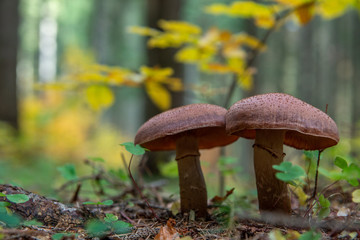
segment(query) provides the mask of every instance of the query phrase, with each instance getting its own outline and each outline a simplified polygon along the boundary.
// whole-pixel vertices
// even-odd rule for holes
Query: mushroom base
[[[254,147],[254,165],[255,171],[259,205],[259,209],[262,214],[270,212],[275,212],[285,214],[289,214],[291,211],[291,205],[287,185],[286,183],[277,179],[275,175],[277,171],[271,167],[274,165],[279,165],[283,160],[283,142],[285,134],[285,130],[256,130],[256,137]]]
[[[199,157],[201,156],[198,150],[198,144],[196,138],[190,135],[183,135],[177,140],[176,153],[176,159],[178,164],[180,192],[181,210],[183,213],[191,211],[189,210],[194,210],[196,214],[196,217],[205,218],[207,215],[207,193],[206,186],[203,174],[201,169]]]

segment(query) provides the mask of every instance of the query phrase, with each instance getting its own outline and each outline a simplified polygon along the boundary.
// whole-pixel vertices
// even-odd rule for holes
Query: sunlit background
[[[121,152],[128,162],[129,156],[119,144],[132,141],[139,126],[153,115],[173,107],[199,102],[223,105],[233,79],[238,79],[235,90],[226,108],[241,98],[268,92],[284,92],[299,98],[328,113],[338,124],[341,140],[338,146],[325,151],[323,167],[331,171],[333,158],[340,154],[353,161],[359,162],[360,137],[359,133],[360,105],[360,27],[358,1],[328,1],[330,6],[320,1],[319,6],[312,6],[282,20],[273,28],[276,19],[260,18],[255,14],[249,16],[224,13],[234,1],[186,0],[163,1],[159,0],[14,0],[12,4],[1,3],[1,28],[14,30],[18,37],[17,42],[1,47],[16,49],[16,88],[4,82],[15,81],[11,77],[1,78],[1,94],[9,93],[16,98],[17,102],[6,102],[14,98],[2,99],[0,104],[12,106],[10,119],[5,110],[0,117],[1,122],[0,133],[0,182],[16,184],[44,193],[49,193],[65,181],[59,172],[58,167],[68,163],[76,164],[79,176],[89,171],[83,160],[92,157],[102,158],[106,169],[124,169]],[[208,185],[210,197],[227,189],[234,187],[239,195],[255,189],[252,173],[252,141],[241,139],[225,150],[228,157],[218,162],[219,149],[203,152],[202,162]],[[176,180],[176,161],[171,161],[173,153],[163,154],[150,156],[141,173],[151,179],[165,178],[174,180],[168,193],[177,195]],[[302,152],[286,148],[287,160],[293,160],[299,164],[305,164]],[[157,33],[143,27],[151,27],[160,32],[174,31],[187,39],[179,40],[166,36],[156,39]],[[217,53],[215,47],[222,43],[228,44],[229,52]],[[168,25],[163,19],[183,21],[184,25],[178,26]],[[235,42],[233,47],[229,42],[238,32],[243,45]],[[253,58],[253,54],[257,55],[250,68],[245,69],[246,59]],[[261,1],[265,6],[286,1]],[[136,174],[140,158],[132,166]],[[2,72],[11,70],[3,64],[0,68]],[[206,62],[210,59],[217,59],[216,63]],[[297,0],[297,5],[308,1]],[[265,39],[264,47],[258,44]],[[249,12],[259,10],[248,8]],[[226,64],[220,64],[225,59]]]

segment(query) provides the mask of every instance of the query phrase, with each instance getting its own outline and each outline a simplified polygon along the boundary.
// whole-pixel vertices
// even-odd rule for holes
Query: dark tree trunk
[[[181,16],[180,12],[181,8],[182,0],[175,0],[171,1],[165,0],[148,0],[147,13],[148,26],[152,28],[158,28],[158,21],[162,19],[169,20],[179,20]],[[157,66],[164,68],[165,67],[171,67],[174,71],[174,77],[177,77],[183,79],[183,64],[178,63],[173,59],[177,49],[170,48],[164,49],[155,48],[148,50],[148,65],[152,67]],[[159,174],[159,170],[157,164],[157,162],[161,161],[169,156],[168,154],[160,153],[162,154],[150,152],[148,160],[145,165],[146,172],[150,172],[154,174]],[[160,111],[152,102],[147,96],[145,99],[145,110],[146,108],[145,117],[146,120],[159,113]],[[175,107],[183,105],[183,92],[172,92],[172,107]]]
[[[16,129],[18,129],[18,112],[17,101],[16,78],[17,51],[18,41],[18,30],[19,16],[18,12],[19,0],[0,0],[0,71],[1,75],[0,82],[0,120],[7,122]]]

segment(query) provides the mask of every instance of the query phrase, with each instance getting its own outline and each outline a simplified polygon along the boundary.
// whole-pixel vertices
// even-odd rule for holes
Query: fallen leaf
[[[230,189],[232,190],[227,191],[226,195],[222,197],[220,196],[216,196],[211,199],[212,202],[215,203],[221,204],[223,202],[232,194],[235,188]]]
[[[162,226],[160,229],[159,233],[155,236],[154,240],[180,240],[180,236],[176,229],[174,228],[175,222],[175,220],[170,218],[167,222],[166,226]]]

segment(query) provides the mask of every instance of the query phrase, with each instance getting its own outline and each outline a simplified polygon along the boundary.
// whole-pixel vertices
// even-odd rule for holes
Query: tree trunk
[[[152,28],[158,28],[158,22],[160,19],[171,20],[179,20],[181,16],[180,12],[182,0],[175,0],[171,1],[165,0],[148,0],[147,10],[148,8],[147,14],[148,26]],[[148,49],[147,53],[148,55],[148,66],[152,67],[157,66],[164,68],[165,67],[171,67],[174,71],[174,77],[177,77],[183,79],[183,64],[178,63],[174,60],[174,56],[177,50],[172,48],[163,49],[156,48],[152,49]],[[164,157],[167,158],[170,156],[167,153],[165,157],[163,154],[148,152],[149,158],[145,165],[146,169],[152,173],[156,175],[160,172],[158,168],[157,163],[163,161]],[[148,119],[157,114],[160,113],[159,109],[153,104],[149,97],[145,97],[145,119]],[[183,105],[183,92],[172,92],[172,107],[175,107]]]
[[[1,0],[0,3],[0,70],[1,74],[0,85],[0,120],[7,122],[16,129],[18,129],[18,112],[17,101],[16,78],[17,53],[18,41],[18,30],[19,16],[18,12],[19,0]]]

